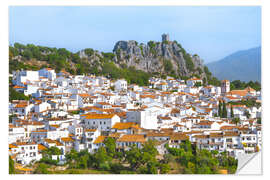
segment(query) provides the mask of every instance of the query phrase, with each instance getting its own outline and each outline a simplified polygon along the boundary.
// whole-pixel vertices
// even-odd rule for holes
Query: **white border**
[[[0,33],[0,42],[1,82],[2,85],[1,90],[1,112],[2,116],[1,121],[3,125],[1,123],[1,135],[2,139],[1,143],[3,144],[1,150],[1,171],[2,179],[13,179],[17,178],[28,179],[34,179],[38,178],[42,179],[53,178],[76,178],[76,177],[85,179],[106,178],[128,179],[149,178],[161,179],[168,178],[183,178],[194,179],[203,178],[208,179],[227,178],[238,178],[252,179],[265,178],[269,179],[268,160],[270,159],[268,151],[269,145],[268,137],[270,137],[268,128],[270,128],[269,123],[269,110],[268,112],[270,96],[269,97],[270,90],[268,81],[269,73],[270,58],[269,54],[270,48],[269,38],[270,34],[270,23],[269,19],[270,15],[270,11],[269,0],[165,0],[91,0],[12,0],[8,1],[0,1],[0,20],[1,24]],[[37,175],[18,175],[12,176],[8,175],[7,137],[8,133],[8,123],[7,119],[8,115],[8,86],[7,88],[8,80],[8,43],[9,45],[8,36],[8,5],[50,5],[81,6],[85,5],[116,6],[171,6],[175,5],[186,6],[262,6],[262,76],[263,98],[263,155],[263,176],[252,176],[218,175],[204,175],[206,176],[198,175],[178,175],[158,176],[136,175],[128,176],[130,175],[123,175],[119,176],[115,175],[75,175],[77,176],[50,175],[50,177],[43,175],[35,176]]]

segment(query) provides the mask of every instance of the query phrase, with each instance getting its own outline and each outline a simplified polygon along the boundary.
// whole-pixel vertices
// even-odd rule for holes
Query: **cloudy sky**
[[[190,53],[200,55],[206,63],[220,59],[227,55],[236,51],[252,48],[261,45],[261,7],[212,7],[158,6],[146,6],[142,7],[138,6],[129,7],[105,6],[104,7],[86,6],[67,7],[63,6],[11,6],[9,9],[9,38],[10,44],[17,42],[25,44],[34,43],[32,44],[52,47],[63,48],[76,52],[84,48],[91,48],[106,52],[112,51],[114,44],[119,40],[134,40],[145,43],[151,40],[161,41],[161,33],[170,33],[170,40],[176,40]]]

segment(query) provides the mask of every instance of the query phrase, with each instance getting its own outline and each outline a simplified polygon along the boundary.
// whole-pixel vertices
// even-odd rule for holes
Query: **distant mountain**
[[[257,81],[261,82],[261,47],[258,47],[250,49],[236,52],[218,61],[206,64],[206,65],[215,77],[216,77],[220,80],[226,79],[231,80],[237,80],[246,81],[246,82],[251,80],[253,81]]]

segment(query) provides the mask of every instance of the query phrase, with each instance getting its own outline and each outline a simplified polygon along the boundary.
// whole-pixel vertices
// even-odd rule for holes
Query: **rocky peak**
[[[203,69],[203,62],[198,55],[191,55],[186,52],[177,41],[169,41],[169,34],[162,34],[162,42],[149,41],[147,44],[140,43],[139,45],[135,40],[125,41],[118,41],[115,45],[113,51],[116,55],[114,60],[116,64],[126,64],[129,68],[129,66],[133,66],[137,69],[153,73],[157,72],[165,74],[184,76],[189,76],[196,75],[203,77],[205,76]]]

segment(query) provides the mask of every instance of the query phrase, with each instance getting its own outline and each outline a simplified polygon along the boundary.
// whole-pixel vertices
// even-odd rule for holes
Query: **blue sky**
[[[197,54],[203,58],[206,63],[212,61],[218,60],[229,54],[239,50],[249,49],[261,45],[261,7],[243,7],[239,6],[231,7],[200,6],[196,7],[174,6],[135,6],[131,7],[119,6],[80,6],[70,7],[60,6],[11,6],[9,9],[9,40],[10,44],[17,42],[25,44],[33,43],[33,44],[67,49],[76,52],[84,48],[91,48],[106,52],[111,52],[115,43],[119,40],[134,40],[145,43],[151,40],[161,41],[161,33],[170,33],[170,40],[176,40],[189,52],[193,54]]]

